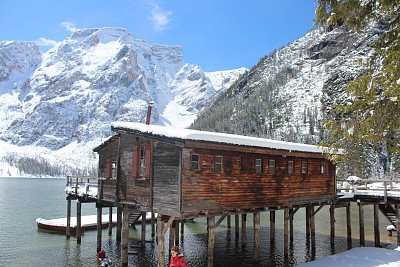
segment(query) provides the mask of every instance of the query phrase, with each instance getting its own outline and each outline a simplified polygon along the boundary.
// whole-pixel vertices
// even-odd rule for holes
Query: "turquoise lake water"
[[[68,239],[63,235],[50,233],[37,230],[36,218],[52,219],[66,217],[65,179],[48,179],[0,178],[0,266],[99,266],[96,256],[96,230],[87,230],[83,236],[81,245],[77,244],[75,237]],[[290,257],[285,260],[283,256],[283,226],[282,212],[277,212],[276,227],[276,239],[275,244],[270,245],[269,236],[269,212],[263,212],[261,218],[261,255],[259,264],[252,262],[253,252],[253,222],[251,214],[247,220],[247,247],[242,247],[240,237],[235,236],[232,217],[232,229],[228,230],[224,221],[216,230],[214,261],[214,266],[294,266],[309,261],[347,250],[345,213],[345,209],[336,209],[336,233],[335,246],[331,247],[329,240],[329,217],[328,208],[323,208],[317,215],[316,221],[317,241],[317,247],[314,256],[305,235],[304,216],[305,211],[301,209],[295,216],[295,231],[293,240],[290,244]],[[190,266],[207,266],[207,245],[206,222],[204,217],[185,224],[185,234],[180,240],[180,245]],[[147,243],[144,249],[132,249],[141,253],[129,255],[129,266],[157,266],[157,244]],[[103,229],[103,248],[118,267],[120,262],[120,244],[115,241],[115,228],[112,236],[108,236],[108,229]],[[373,221],[372,209],[366,207],[365,214],[365,221],[367,246],[373,246]],[[358,233],[358,212],[354,204],[352,221],[353,241],[353,247],[359,246]],[[388,237],[385,230],[388,224],[383,216],[380,220],[381,236],[381,242],[396,242],[395,237]],[[129,235],[129,245],[136,244],[140,239],[140,224],[135,229],[131,229]],[[89,215],[96,214],[95,205],[84,203],[82,215]],[[147,239],[150,239],[150,224],[147,228]],[[73,216],[75,215],[76,203],[73,202]],[[102,213],[107,214],[108,210],[106,207]]]

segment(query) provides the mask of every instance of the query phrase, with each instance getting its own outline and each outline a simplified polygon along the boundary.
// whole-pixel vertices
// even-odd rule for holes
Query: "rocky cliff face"
[[[182,56],[182,48],[178,46],[152,45],[121,28],[81,29],[42,55],[33,42],[0,42],[0,118],[1,122],[0,137],[5,142],[20,146],[31,146],[49,149],[51,153],[58,153],[73,145],[73,152],[84,148],[89,152],[95,143],[111,134],[109,123],[115,120],[145,122],[147,103],[152,100],[155,104],[152,115],[152,123],[182,127],[188,126],[202,109],[212,101],[218,93],[228,88],[246,69],[217,73],[204,73],[199,66],[185,63]]]

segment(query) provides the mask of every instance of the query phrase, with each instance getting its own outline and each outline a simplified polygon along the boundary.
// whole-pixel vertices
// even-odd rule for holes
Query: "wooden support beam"
[[[214,254],[215,236],[215,217],[213,216],[211,217],[207,217],[208,233],[208,267],[213,267],[214,258]]]
[[[157,221],[157,228],[158,234],[157,232],[158,246],[158,267],[165,267],[165,231],[166,233],[165,228],[167,229],[169,228],[165,227],[165,223],[164,220],[161,219],[161,216],[158,216]]]
[[[223,220],[224,220],[227,215],[228,214],[223,214],[215,224],[214,227],[218,227]]]
[[[289,229],[290,239],[291,243],[293,241],[294,227],[293,223],[294,213],[295,213],[293,209],[289,209]],[[297,207],[297,209],[296,212],[298,209]]]
[[[122,213],[123,215],[122,209],[121,207],[117,207],[117,219],[116,240],[117,242],[121,242],[122,228]]]
[[[155,237],[155,222],[156,224],[155,213],[153,212],[151,212],[151,240],[153,241]]]
[[[161,235],[162,235],[164,236],[168,230],[174,220],[174,217],[170,216],[172,217],[169,217],[169,219],[167,223],[163,229],[161,233]]]
[[[287,209],[288,208],[284,209],[284,257],[287,258],[289,253],[289,233],[288,235],[289,227],[289,218],[290,218],[289,214],[289,210]]]
[[[180,220],[175,220],[175,235],[174,233],[175,241],[175,246],[179,246],[179,224]]]
[[[66,237],[69,239],[71,235],[71,198],[69,195],[67,198],[67,224],[66,233]]]
[[[242,214],[242,237],[241,242],[242,246],[246,246],[246,226],[247,218],[247,214]]]
[[[317,210],[311,212],[313,213],[310,215],[315,216],[325,205],[326,204],[321,204],[318,208]]]
[[[238,236],[239,234],[239,214],[235,214],[235,235]]]
[[[181,236],[185,235],[184,234],[184,229],[185,221],[183,218],[180,223],[181,225],[181,229],[180,227],[181,232]]]
[[[109,218],[108,233],[110,237],[112,235],[113,223],[113,208],[111,207],[109,207]]]
[[[306,211],[305,209],[306,215],[306,237],[309,238],[310,236],[310,221],[311,215],[310,206],[306,206]]]
[[[364,203],[362,202],[358,202],[359,210],[359,223],[360,241],[360,246],[363,247],[365,246],[365,236],[364,219],[364,211],[363,206],[364,208]]]
[[[170,226],[169,229],[170,227],[169,236],[169,255],[171,250],[171,249],[174,245],[174,239],[175,239],[174,237],[175,233],[176,221],[174,220]]]
[[[315,226],[315,216],[316,212],[314,212],[314,206],[310,206],[310,216],[311,214],[310,221],[310,228],[311,240],[311,244],[312,254],[315,254],[316,248],[316,243]]]
[[[271,247],[275,242],[275,223],[276,215],[274,210],[271,210],[270,213],[270,241]]]
[[[399,205],[395,205],[396,215],[396,224],[397,240],[397,244],[400,244],[400,207]]]
[[[375,247],[380,247],[380,238],[379,221],[379,205],[378,203],[374,203],[374,235]]]
[[[141,224],[141,245],[144,246],[146,241],[146,212],[141,212],[142,221]]]
[[[231,217],[229,214],[227,217],[227,229],[229,229],[230,231],[231,227]]]
[[[347,238],[348,248],[349,250],[352,246],[352,238],[351,221],[351,209],[350,202],[348,206],[346,206],[346,210],[347,226]]]
[[[123,212],[122,227],[122,233],[121,252],[121,262],[122,266],[127,266],[128,264],[128,252],[129,232],[129,218],[131,213],[129,210],[125,209]]]
[[[97,252],[101,251],[102,237],[102,208],[101,204],[97,204]]]
[[[329,212],[330,210],[330,241],[331,245],[333,245],[335,241],[335,206],[336,205],[332,204],[330,206]]]
[[[77,204],[77,220],[76,233],[77,243],[80,244],[81,244],[81,236],[82,232],[81,227],[81,216],[82,206],[81,202],[78,201]]]
[[[259,212],[255,213],[253,213],[254,231],[254,251],[253,258],[254,262],[259,262],[260,258],[260,249],[261,231],[261,226],[260,228],[261,221],[260,217],[261,217]]]

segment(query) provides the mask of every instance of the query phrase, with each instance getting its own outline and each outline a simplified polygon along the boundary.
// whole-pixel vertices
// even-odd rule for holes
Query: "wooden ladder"
[[[128,220],[129,225],[133,225],[134,223],[138,221],[138,220],[141,216],[142,215],[141,212],[135,212],[131,214]]]
[[[394,207],[392,205],[388,204],[379,204],[379,209],[389,221],[393,226],[396,226],[396,211]]]

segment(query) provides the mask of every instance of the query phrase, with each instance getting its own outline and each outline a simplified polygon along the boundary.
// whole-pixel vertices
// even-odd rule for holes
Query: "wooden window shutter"
[[[112,172],[112,167],[111,169],[112,163],[111,159],[107,159],[106,162],[105,177],[107,178],[111,178]]]
[[[138,146],[133,146],[132,149],[132,176],[133,178],[137,178],[138,176]]]
[[[145,178],[150,178],[151,170],[151,144],[146,144],[145,147],[146,154],[145,155]]]

